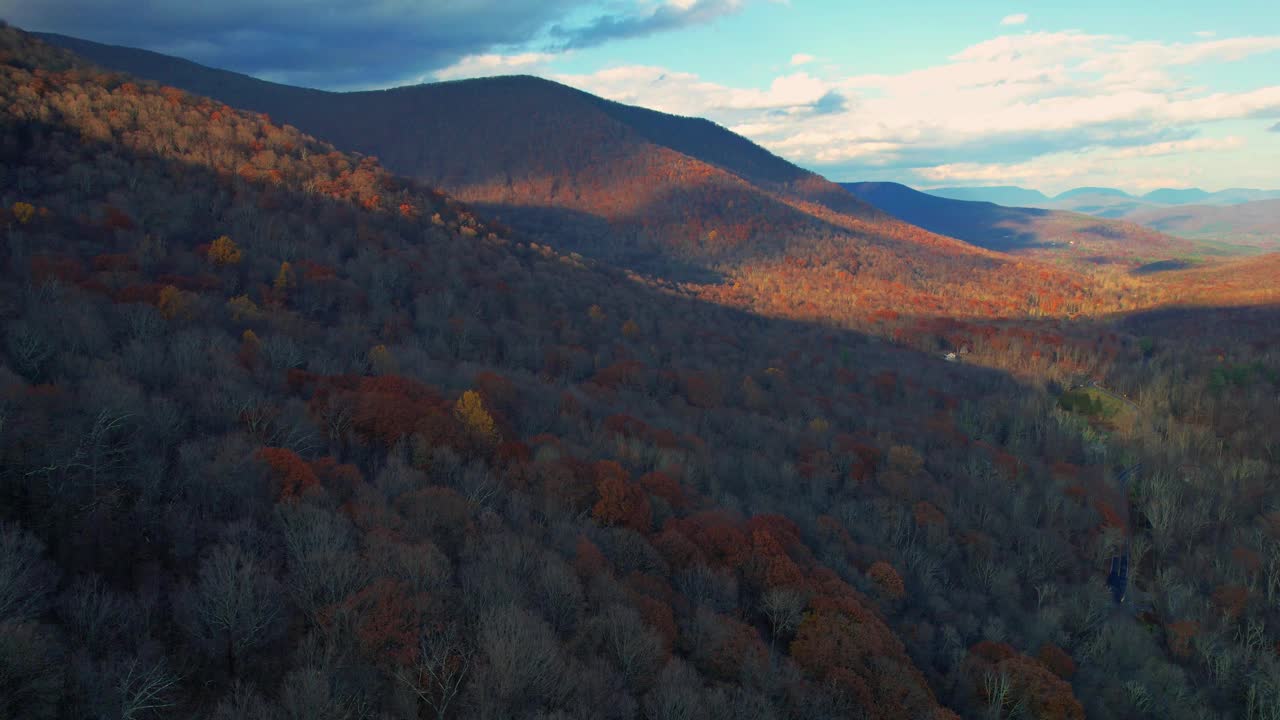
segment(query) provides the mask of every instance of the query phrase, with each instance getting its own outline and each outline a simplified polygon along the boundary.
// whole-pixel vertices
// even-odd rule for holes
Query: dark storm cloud
[[[592,17],[599,0],[227,0],[196,2],[189,0],[0,0],[0,17],[24,29],[59,33],[110,44],[139,47],[282,82],[325,88],[372,87],[410,81],[470,54],[521,48],[541,42],[563,47],[587,47],[615,38],[645,35],[707,21],[737,9],[741,0],[702,0],[599,15],[577,28],[565,25],[567,16]]]
[[[686,0],[663,4],[646,14],[619,13],[602,15],[582,26],[566,26],[558,24],[551,28],[551,34],[565,49],[593,47],[615,39],[636,38],[704,23],[740,10],[744,0]]]

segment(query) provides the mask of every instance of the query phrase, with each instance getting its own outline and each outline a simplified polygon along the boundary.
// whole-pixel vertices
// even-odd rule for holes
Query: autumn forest
[[[956,218],[933,233],[712,123],[618,104],[534,77],[490,78],[363,93],[305,91],[101,46],[67,48],[0,25],[0,718],[402,719],[991,718],[1280,719],[1280,254],[1227,255],[1217,246],[1067,212],[1016,217],[1024,243],[959,239],[978,221]]]

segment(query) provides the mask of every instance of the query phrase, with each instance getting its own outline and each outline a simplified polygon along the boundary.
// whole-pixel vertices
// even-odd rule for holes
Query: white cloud
[[[1001,19],[1000,25],[1005,26],[1010,26],[1021,25],[1027,22],[1029,17],[1026,13],[1010,14]]]
[[[489,54],[468,55],[452,65],[434,72],[433,76],[435,80],[442,81],[510,74],[532,73],[544,67],[547,63],[560,56],[549,53],[535,53],[531,52],[511,55]]]
[[[804,53],[798,53],[793,55],[790,61],[790,65],[797,66],[804,65],[812,62],[817,59],[813,55]]]
[[[875,167],[932,168],[934,173],[972,173],[1012,181],[1019,176],[1050,179],[1081,170],[1075,155],[1055,156],[1065,151],[1106,158],[1103,163],[1134,163],[1178,153],[1239,152],[1239,138],[1205,140],[1211,122],[1280,114],[1280,82],[1239,91],[1217,92],[1184,75],[1187,68],[1241,60],[1280,50],[1280,36],[1217,38],[1185,43],[1162,43],[1074,31],[1007,34],[965,48],[936,65],[898,74],[835,76],[817,68],[783,74],[764,87],[734,87],[658,67],[620,67],[584,75],[561,75],[555,79],[610,98],[678,114],[710,117],[789,159],[844,178]],[[818,102],[825,97],[837,98],[834,111],[821,112]],[[1055,166],[1033,160],[1052,156]]]
[[[1229,150],[1242,147],[1245,143],[1244,139],[1236,136],[1230,136],[1223,138],[1196,138],[1188,140],[1159,142],[1146,145],[1125,148],[1111,152],[1110,156],[1116,158],[1157,157],[1173,155],[1181,155],[1198,152]]]

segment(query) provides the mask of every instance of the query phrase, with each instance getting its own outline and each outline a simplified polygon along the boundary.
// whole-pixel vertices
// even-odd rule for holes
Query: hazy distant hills
[[[1201,205],[1184,205],[1138,210],[1125,219],[1164,232],[1188,238],[1216,240],[1271,249],[1280,248],[1280,198],[1223,206]]]
[[[902,184],[883,182],[843,183],[855,196],[895,216],[929,230],[991,249],[1006,252],[1072,253],[1084,257],[1099,254],[1137,256],[1188,252],[1194,249],[1193,243],[1131,223],[1108,220],[1077,213],[1039,208],[1009,207],[989,202],[952,199],[914,190]]]
[[[1127,202],[1145,205],[1181,205],[1185,204],[1230,205],[1263,200],[1280,199],[1280,190],[1269,190],[1234,188],[1211,192],[1196,188],[1178,189],[1162,188],[1137,196],[1115,188],[1097,187],[1081,187],[1068,190],[1052,197],[1037,190],[1011,186],[975,186],[971,187],[946,187],[923,190],[928,194],[953,199],[983,201],[1006,205],[1052,209],[1070,209],[1064,206],[1092,202],[1097,203],[1103,198],[1102,204],[1117,205]]]
[[[1037,191],[1011,186],[944,188],[925,190],[927,194],[943,198],[987,202],[1048,210],[1068,211],[1139,224],[1158,231],[1192,239],[1217,241],[1273,249],[1280,246],[1280,191],[1236,188],[1210,192],[1197,188],[1179,189],[1163,188],[1137,196],[1113,188],[1091,187],[1076,188],[1051,197]]]

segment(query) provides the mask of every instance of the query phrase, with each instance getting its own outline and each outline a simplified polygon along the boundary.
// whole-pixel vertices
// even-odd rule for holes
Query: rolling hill
[[[1111,204],[1127,201],[1138,201],[1147,205],[1185,205],[1190,204],[1229,205],[1280,198],[1280,190],[1233,188],[1210,192],[1197,188],[1163,188],[1151,191],[1139,196],[1134,196],[1119,189],[1102,187],[1082,187],[1072,189],[1051,197],[1038,191],[1014,186],[978,186],[974,187],[948,187],[924,190],[929,194],[956,199],[985,201],[1003,205],[1065,209],[1069,201],[1076,203],[1083,201],[1096,203],[1106,197]]]
[[[986,202],[1013,207],[1039,207],[1041,203],[1046,203],[1051,199],[1038,190],[1027,189],[1015,186],[985,186],[983,187],[946,187],[930,189],[923,191],[935,196],[959,200]]]
[[[1142,209],[1125,216],[1127,221],[1141,224],[1151,228],[1189,238],[1226,242],[1266,249],[1280,249],[1280,198],[1227,205],[1180,205],[1175,207]]]
[[[1110,188],[1077,188],[1051,198],[1037,192],[1014,187],[945,188],[923,191],[929,195],[954,199],[992,202],[1006,207],[1016,205],[1045,210],[1062,210],[1142,225],[1160,232],[1196,240],[1266,249],[1280,246],[1280,190],[1262,190],[1235,188],[1212,192],[1197,189],[1158,189],[1138,197]]]
[[[897,183],[867,182],[841,184],[857,197],[901,219],[937,233],[957,238],[988,249],[1053,258],[1084,260],[1100,258],[1134,261],[1154,257],[1171,257],[1194,251],[1195,244],[1183,239],[1168,236],[1135,224],[1100,219],[1082,214],[1035,208],[1007,207],[987,202],[956,200],[918,191]]]
[[[1143,194],[1142,199],[1152,203],[1171,205],[1190,204],[1203,202],[1211,197],[1211,193],[1198,188],[1177,189],[1169,188],[1162,188]]]

